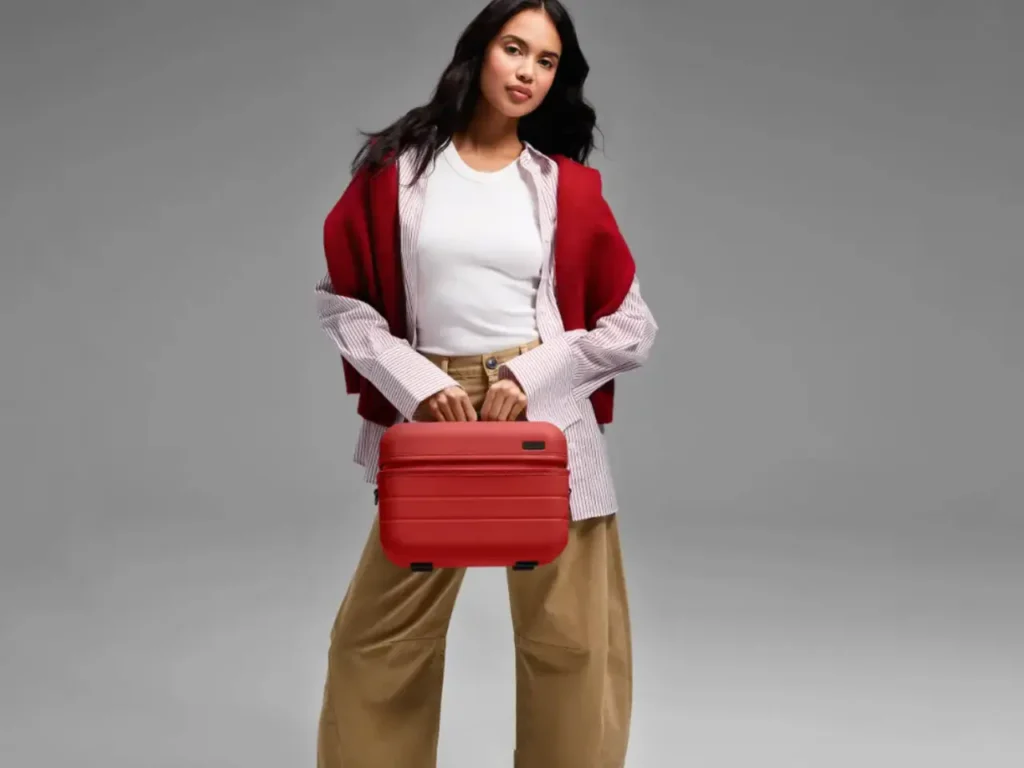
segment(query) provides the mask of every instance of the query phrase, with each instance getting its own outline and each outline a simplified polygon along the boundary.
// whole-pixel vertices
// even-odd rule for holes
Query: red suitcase
[[[510,566],[523,571],[553,561],[567,545],[569,525],[569,478],[566,437],[556,425],[543,422],[475,422],[400,423],[388,429],[381,442],[376,492],[381,542],[387,558],[396,565],[419,571],[455,567]]]

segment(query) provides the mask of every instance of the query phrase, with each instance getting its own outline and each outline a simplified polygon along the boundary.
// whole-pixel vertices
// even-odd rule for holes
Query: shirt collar
[[[549,174],[556,166],[554,160],[529,143],[524,141],[525,150],[520,157],[520,161],[525,169],[529,172],[538,171],[542,174]],[[416,164],[417,156],[415,150],[406,150],[400,160],[405,161],[400,164],[406,166],[411,174],[412,167]],[[417,181],[420,186],[426,185],[426,173]]]
[[[528,169],[532,169],[532,166],[539,166],[540,170],[547,171],[554,165],[554,161],[549,157],[541,152],[528,142],[523,142],[526,149],[521,158],[523,163]]]

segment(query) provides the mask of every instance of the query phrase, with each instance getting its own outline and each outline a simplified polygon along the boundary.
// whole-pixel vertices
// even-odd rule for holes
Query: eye
[[[545,67],[550,69],[554,67],[554,62],[549,59],[543,59],[542,61],[541,59],[541,64]]]
[[[514,55],[519,52],[517,46],[510,44],[504,48],[506,53],[510,55]]]

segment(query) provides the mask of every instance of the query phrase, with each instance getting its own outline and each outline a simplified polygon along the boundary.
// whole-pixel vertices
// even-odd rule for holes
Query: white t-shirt
[[[469,355],[482,354],[528,343],[538,337],[535,308],[544,254],[534,197],[518,161],[496,172],[482,172],[470,168],[460,156],[451,142],[428,168],[424,204],[417,242],[417,335],[419,351],[442,355]]]

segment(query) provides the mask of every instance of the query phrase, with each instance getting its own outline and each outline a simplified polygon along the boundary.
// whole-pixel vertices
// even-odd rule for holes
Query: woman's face
[[[521,118],[534,110],[542,103],[554,80],[561,53],[561,41],[556,28],[546,13],[538,8],[520,12],[508,21],[490,45],[485,55],[481,71],[481,89],[483,97],[497,111],[508,118]]]

